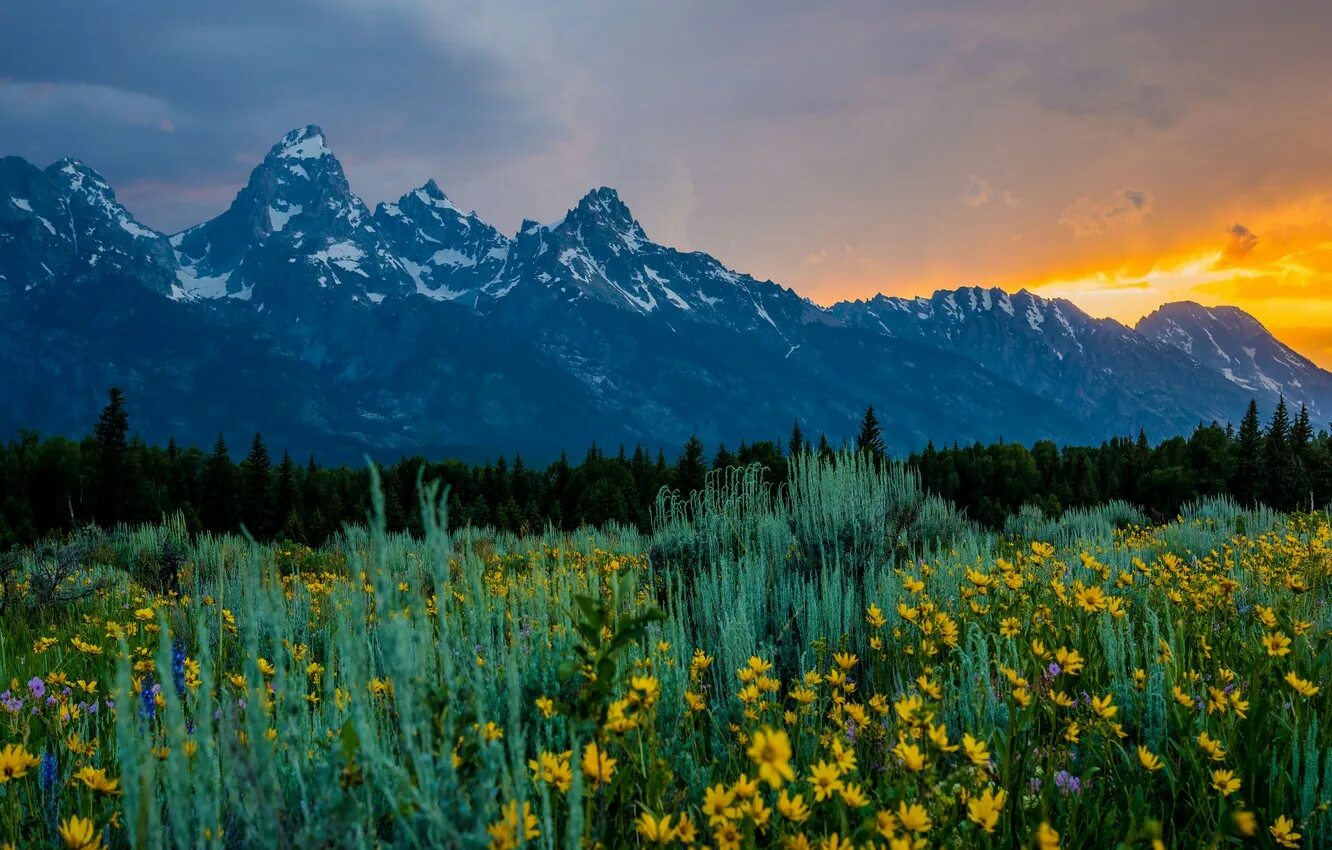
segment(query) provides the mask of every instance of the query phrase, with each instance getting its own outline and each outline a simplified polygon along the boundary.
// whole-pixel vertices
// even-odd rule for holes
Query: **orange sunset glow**
[[[955,269],[938,275],[925,272],[917,283],[901,281],[883,285],[849,276],[831,276],[811,283],[824,301],[863,297],[872,290],[909,298],[964,284],[994,285],[1012,291],[1027,289],[1045,297],[1067,299],[1094,316],[1112,318],[1131,326],[1164,303],[1190,300],[1206,306],[1237,306],[1252,314],[1280,338],[1322,366],[1332,366],[1332,215],[1325,197],[1294,201],[1245,216],[1246,222],[1215,229],[1216,238],[1180,242],[1178,246],[1153,251],[1143,238],[1119,240],[1108,247],[1085,245],[1087,257],[1071,257],[1065,266],[1056,261],[1024,270],[1004,270],[992,276],[958,278]]]

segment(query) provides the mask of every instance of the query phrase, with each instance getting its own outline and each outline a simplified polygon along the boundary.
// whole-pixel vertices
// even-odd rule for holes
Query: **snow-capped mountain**
[[[286,320],[306,318],[315,309],[348,301],[367,305],[415,292],[415,283],[375,224],[368,207],[351,191],[341,165],[328,148],[321,129],[313,124],[287,134],[252,172],[248,182],[225,212],[214,219],[170,237],[178,267],[173,297],[182,300],[234,299],[254,302],[257,310],[268,309]]]
[[[589,302],[652,317],[677,329],[699,321],[738,330],[771,334],[798,346],[804,325],[835,323],[823,310],[789,290],[731,270],[709,255],[699,252],[686,253],[651,241],[614,189],[603,187],[588,193],[559,221],[549,226],[526,220],[514,240],[505,266],[496,278],[484,285],[479,310],[522,314],[533,308],[566,312]],[[507,299],[514,291],[525,297]]]
[[[71,283],[122,281],[126,278],[161,294],[169,292],[173,278],[171,250],[163,235],[141,224],[117,201],[113,189],[100,175],[77,160],[67,158],[40,170],[19,157],[0,158],[0,292],[17,285],[26,291]]]
[[[1139,321],[1136,327],[1138,332],[1180,350],[1208,368],[1220,374],[1246,394],[1268,400],[1283,395],[1293,406],[1306,405],[1316,420],[1332,418],[1332,375],[1276,338],[1253,316],[1235,307],[1207,308],[1193,302],[1178,302],[1165,305]]]
[[[1208,419],[1235,420],[1253,395],[1274,402],[1273,391],[1321,387],[1332,378],[1275,341],[1208,326],[1229,359],[1198,357],[1200,329],[1178,318],[1165,335],[1091,318],[1069,302],[971,287],[915,300],[882,297],[823,308],[787,288],[734,271],[704,252],[684,252],[652,241],[613,188],[593,189],[554,224],[524,223],[509,237],[450,199],[433,180],[372,212],[350,186],[322,131],[313,125],[290,132],[264,157],[226,211],[169,238],[137,222],[96,172],[71,159],[40,169],[14,156],[0,161],[0,367],[9,380],[9,421],[67,434],[86,431],[111,384],[123,384],[140,402],[137,418],[150,438],[209,442],[216,433],[262,430],[291,444],[358,459],[360,452],[446,451],[474,456],[517,449],[547,453],[600,441],[676,446],[693,432],[712,443],[784,434],[796,418],[807,431],[849,436],[866,404],[879,409],[889,445],[904,452],[930,440],[1090,440],[1147,428],[1152,437],[1176,433]]]
[[[965,356],[1032,392],[1052,400],[1084,422],[1099,422],[1121,434],[1144,428],[1152,434],[1182,433],[1200,422],[1233,420],[1250,395],[1179,351],[1110,319],[1095,319],[1067,300],[1043,298],[1025,290],[1011,295],[999,289],[968,287],[953,291],[938,291],[932,296],[909,299],[878,296],[867,301],[841,302],[830,309],[848,323],[875,329],[889,336],[917,340]]]
[[[391,243],[398,258],[414,282],[417,293],[436,300],[454,300],[474,305],[481,288],[498,280],[508,257],[511,241],[472,212],[465,212],[453,203],[432,179],[419,188],[401,197],[397,202],[377,205],[374,215],[375,226]]]

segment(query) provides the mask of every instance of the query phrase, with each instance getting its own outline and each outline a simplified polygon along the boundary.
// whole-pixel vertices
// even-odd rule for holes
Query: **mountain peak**
[[[420,187],[420,191],[432,199],[441,200],[448,200],[447,194],[443,191],[434,178],[430,178]]]
[[[1178,316],[1209,317],[1215,320],[1219,316],[1248,319],[1257,324],[1257,319],[1239,307],[1228,305],[1222,305],[1209,307],[1195,301],[1186,300],[1163,303],[1153,312],[1168,316]]]
[[[416,201],[428,207],[450,210],[462,217],[472,215],[455,204],[440,187],[433,178],[403,198],[414,197]]]
[[[1270,332],[1258,319],[1242,309],[1234,306],[1221,306],[1209,307],[1193,301],[1180,301],[1165,303],[1137,322],[1136,330],[1160,337],[1169,328],[1189,327],[1195,330],[1211,327],[1216,334],[1218,328],[1231,336],[1260,337],[1272,336]]]
[[[310,124],[300,128],[290,130],[270,151],[269,156],[287,159],[317,159],[331,155],[322,129],[318,125]]]
[[[1302,404],[1321,415],[1326,415],[1328,394],[1332,386],[1332,377],[1278,339],[1254,317],[1238,307],[1207,307],[1193,301],[1166,303],[1137,322],[1136,331],[1182,351],[1200,363],[1221,374],[1231,383],[1256,396],[1272,398],[1283,394],[1291,404]]]
[[[620,198],[616,190],[609,187],[602,186],[587,192],[580,200],[576,208],[579,212],[592,213],[613,218],[632,221],[632,215],[628,207]]]
[[[87,192],[109,200],[114,200],[115,196],[113,189],[101,174],[79,159],[66,157],[48,166],[47,173],[63,175],[64,180],[75,190]]]
[[[575,208],[569,212],[562,224],[579,230],[606,231],[631,252],[635,252],[649,239],[642,227],[634,218],[630,210],[613,188],[602,186],[590,191],[582,197]]]

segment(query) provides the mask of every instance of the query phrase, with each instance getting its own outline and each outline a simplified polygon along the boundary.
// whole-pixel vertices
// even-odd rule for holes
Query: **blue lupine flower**
[[[57,772],[57,760],[54,752],[43,750],[38,776],[40,790],[50,793],[55,787],[58,781]]]
[[[160,686],[154,683],[150,684],[152,680],[149,678],[144,681],[141,695],[142,709],[143,715],[148,719],[153,719],[156,712],[156,703],[155,698],[157,693],[160,692]]]
[[[184,697],[186,688],[185,681],[185,664],[186,654],[184,640],[177,639],[173,645],[171,662],[173,681],[178,695]]]

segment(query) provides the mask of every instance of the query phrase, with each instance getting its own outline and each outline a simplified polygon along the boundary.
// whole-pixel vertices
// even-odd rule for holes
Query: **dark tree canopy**
[[[285,446],[276,468],[262,436],[254,434],[244,461],[234,462],[223,434],[208,452],[169,441],[165,447],[151,446],[132,434],[123,392],[112,392],[107,407],[83,442],[26,432],[0,447],[0,548],[67,533],[79,525],[154,522],[178,512],[193,531],[236,532],[243,526],[254,536],[319,544],[348,523],[364,522],[370,510],[370,474],[367,468],[322,467],[312,455],[302,465]],[[1246,504],[1265,502],[1281,510],[1326,506],[1332,498],[1332,435],[1314,428],[1305,409],[1292,418],[1284,404],[1273,411],[1265,428],[1257,404],[1251,404],[1237,430],[1214,422],[1153,445],[1143,431],[1090,446],[1060,446],[1044,440],[1029,447],[1009,442],[940,447],[931,442],[905,460],[916,467],[926,488],[956,503],[976,520],[996,528],[1025,504],[1051,513],[1119,498],[1140,506],[1156,519],[1172,519],[1186,502],[1225,493]],[[686,492],[701,489],[710,469],[761,464],[774,486],[787,480],[789,459],[779,440],[740,441],[735,449],[719,445],[711,451],[694,435],[681,448],[672,464],[662,447],[618,446],[612,455],[593,444],[577,464],[564,455],[542,468],[516,454],[481,464],[410,457],[378,466],[389,528],[420,534],[417,481],[437,482],[447,489],[449,525],[487,525],[514,532],[617,522],[650,530],[652,509],[663,486]],[[786,451],[815,451],[826,459],[836,456],[831,441],[823,434],[812,447],[795,424]],[[869,409],[855,448],[873,453],[878,420]]]

